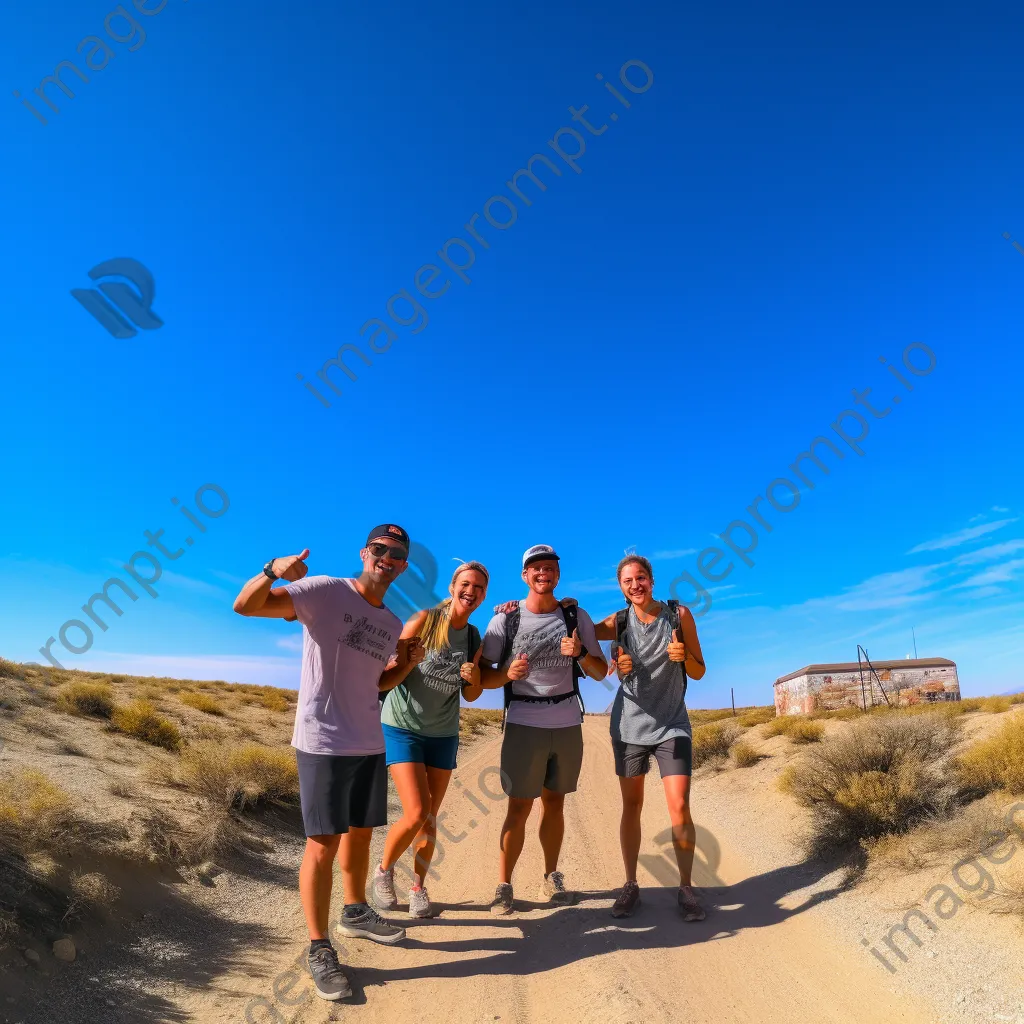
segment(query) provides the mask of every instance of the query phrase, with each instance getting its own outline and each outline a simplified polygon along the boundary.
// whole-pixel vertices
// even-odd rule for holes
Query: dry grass
[[[805,845],[813,856],[856,848],[861,841],[906,831],[923,819],[946,812],[959,793],[950,769],[951,751],[960,736],[956,721],[945,716],[889,716],[874,716],[850,725],[816,745],[780,776],[779,785],[812,813]]]
[[[14,911],[0,909],[0,949],[2,949],[15,938],[18,931],[18,926],[17,917]]]
[[[715,766],[728,756],[731,748],[742,730],[733,722],[719,721],[697,726],[693,729],[692,740],[693,765],[694,769],[706,766]]]
[[[108,789],[111,794],[117,797],[125,799],[135,799],[139,796],[137,789],[125,780],[115,780],[109,784]]]
[[[215,716],[224,716],[226,713],[219,701],[205,693],[198,693],[190,691],[180,691],[179,696],[180,701],[187,706],[204,713]]]
[[[701,726],[717,722],[734,717],[731,709],[688,709],[688,714],[693,726]]]
[[[956,761],[956,771],[964,786],[975,792],[987,792],[997,789],[1003,789],[1013,793],[1024,793],[1024,715],[1017,713],[1013,718],[1004,722],[999,730],[991,736],[974,744]]]
[[[824,728],[819,722],[813,721],[802,715],[785,715],[773,719],[765,724],[764,735],[769,738],[780,735],[785,735],[795,743],[810,743],[819,741],[824,733]]]
[[[180,782],[192,791],[202,794],[218,806],[245,809],[261,803],[294,803],[298,798],[298,774],[295,755],[291,749],[276,749],[256,744],[247,744],[240,747],[226,747],[220,744],[207,742],[189,746],[183,751],[178,775]]]
[[[115,708],[112,718],[112,724],[115,730],[133,738],[172,751],[180,750],[182,742],[180,731],[171,721],[161,715],[149,701],[136,700],[127,705]]]
[[[766,723],[776,718],[776,711],[774,705],[756,708],[737,717],[737,724],[744,728],[749,728]]]
[[[992,851],[1004,841],[1006,832],[1005,809],[997,797],[993,796],[970,803],[947,818],[926,820],[905,833],[884,835],[862,842],[869,855],[869,874],[885,877],[888,873],[914,871],[962,858],[973,858]]]
[[[93,912],[109,909],[121,897],[121,890],[100,872],[74,873],[70,881],[71,894],[64,920],[81,918],[85,912]]]
[[[56,703],[59,709],[71,714],[88,715],[110,719],[115,709],[114,690],[108,685],[103,683],[71,682],[61,687],[58,693]]]
[[[833,709],[818,709],[811,713],[808,717],[813,720],[835,720],[844,721],[859,718],[865,713],[861,708],[849,706]]]
[[[759,762],[764,757],[752,745],[744,741],[739,741],[734,743],[731,749],[731,755],[737,767],[749,767]]]
[[[33,769],[17,768],[0,780],[0,845],[23,853],[36,849],[52,849],[61,847],[75,827],[76,815],[71,797],[42,773]]]
[[[503,712],[499,709],[469,708],[460,708],[459,733],[460,742],[467,742],[480,735],[500,729]]]

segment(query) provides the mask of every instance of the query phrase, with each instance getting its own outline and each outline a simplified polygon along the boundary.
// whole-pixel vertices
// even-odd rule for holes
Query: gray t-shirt
[[[560,607],[548,613],[533,613],[520,601],[520,625],[512,650],[513,659],[522,651],[528,655],[529,673],[525,679],[513,682],[513,692],[534,696],[552,696],[573,691],[572,659],[561,654],[560,645],[566,634],[565,621]],[[551,729],[582,725],[582,715],[578,701],[571,698],[555,704],[539,704],[513,700],[508,709],[507,718],[508,723]],[[490,621],[483,639],[482,663],[494,664],[501,656],[505,634],[506,613],[498,613]],[[600,653],[600,648],[591,618],[583,609],[578,608],[578,629],[582,646],[592,653]],[[498,667],[506,668],[507,663]]]
[[[470,660],[469,652],[470,626],[459,629],[449,627],[447,643],[438,650],[429,652],[421,663],[413,668],[403,682],[389,692],[382,708],[381,720],[384,724],[430,737],[449,737],[458,735],[462,664]]]
[[[622,646],[632,657],[633,671],[621,681],[613,702],[610,727],[612,738],[631,744],[655,745],[678,736],[692,737],[691,727],[684,701],[684,676],[682,664],[670,662],[666,649],[679,622],[671,623],[667,607],[663,602],[658,617],[646,626],[638,620],[630,605]]]
[[[359,594],[352,579],[321,576],[306,577],[283,588],[292,598],[297,617],[303,626],[303,655],[297,708],[292,745],[307,753],[341,755],[366,755],[384,752],[383,734],[380,726],[379,679],[396,649],[402,626],[401,620],[385,607],[375,607]]]

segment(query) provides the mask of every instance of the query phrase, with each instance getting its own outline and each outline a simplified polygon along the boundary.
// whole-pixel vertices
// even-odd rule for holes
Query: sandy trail
[[[916,1022],[936,1024],[935,1012],[893,994],[868,957],[857,956],[804,910],[829,892],[805,900],[799,892],[820,878],[809,868],[784,867],[759,876],[730,848],[729,835],[699,830],[695,884],[702,887],[709,912],[703,923],[686,924],[676,915],[673,864],[665,832],[668,822],[659,775],[653,768],[648,780],[640,880],[644,903],[632,919],[617,922],[608,913],[622,873],[617,834],[619,806],[606,717],[586,718],[584,766],[579,791],[567,799],[565,843],[560,867],[580,898],[574,906],[554,908],[536,901],[543,866],[536,833],[539,805],[529,821],[526,847],[516,872],[517,913],[494,919],[486,909],[496,884],[497,843],[504,808],[497,771],[501,736],[478,743],[467,751],[447,798],[444,826],[457,841],[443,840],[445,853],[429,886],[440,915],[428,921],[407,921],[408,939],[401,947],[385,948],[364,941],[336,940],[353,978],[354,1000],[334,1007],[313,998],[296,1007],[278,1004],[280,1019],[304,1023],[331,1020],[484,1022],[666,1021],[713,1022]],[[701,822],[701,779],[694,785],[694,816]],[[277,966],[284,970],[294,951]]]

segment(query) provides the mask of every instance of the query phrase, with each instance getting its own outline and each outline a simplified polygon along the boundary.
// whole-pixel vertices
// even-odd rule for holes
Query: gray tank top
[[[381,720],[383,724],[431,737],[448,737],[458,735],[460,699],[462,682],[460,674],[461,665],[469,659],[469,625],[460,629],[448,628],[448,644],[428,654],[420,664],[412,669],[402,684],[389,692],[382,707]]]
[[[629,608],[622,646],[632,657],[633,671],[621,681],[613,703],[610,729],[612,738],[631,744],[656,745],[678,736],[693,737],[684,699],[684,673],[681,664],[669,661],[667,650],[674,629],[679,624],[670,622],[667,607],[663,602],[658,617],[647,626],[639,621],[633,608]]]

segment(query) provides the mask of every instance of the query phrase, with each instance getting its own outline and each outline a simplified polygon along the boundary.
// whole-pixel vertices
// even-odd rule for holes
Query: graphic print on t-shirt
[[[521,653],[526,653],[531,674],[540,669],[569,666],[571,659],[561,654],[561,641],[566,635],[564,620],[554,620],[540,625],[528,631],[521,629],[514,641],[512,655],[513,659]]]
[[[463,682],[461,678],[461,666],[468,658],[464,651],[443,648],[430,654],[420,665],[422,680],[427,687],[438,692],[449,694],[459,691]]]
[[[360,616],[349,628],[344,635],[338,638],[340,643],[382,662],[388,661],[383,652],[388,651],[392,648],[392,634],[385,629],[371,624],[365,616]],[[352,618],[349,614],[345,614],[344,618],[346,622],[351,622]]]

